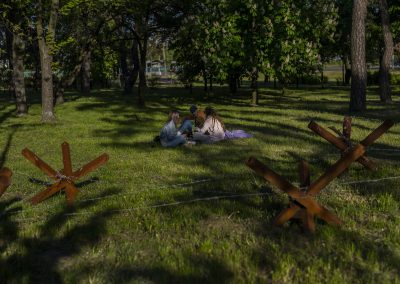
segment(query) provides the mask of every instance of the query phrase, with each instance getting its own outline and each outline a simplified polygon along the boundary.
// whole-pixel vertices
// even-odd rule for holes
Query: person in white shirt
[[[201,128],[195,128],[195,131],[193,135],[193,140],[198,141],[204,143],[211,143],[223,140],[225,137],[225,128],[224,124],[222,120],[213,108],[207,107],[205,110],[206,118],[204,123]]]
[[[160,141],[162,146],[167,147],[175,147],[186,143],[186,135],[182,134],[181,131],[178,131],[177,126],[180,120],[179,113],[177,110],[174,110],[170,112],[169,116],[168,121],[163,127],[160,132]]]

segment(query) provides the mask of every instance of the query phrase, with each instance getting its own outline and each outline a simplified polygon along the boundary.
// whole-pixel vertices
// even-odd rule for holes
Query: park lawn
[[[206,95],[197,87],[191,96],[186,89],[175,87],[164,87],[148,91],[146,108],[136,108],[134,97],[125,96],[115,90],[94,91],[90,97],[79,97],[77,93],[67,93],[67,103],[56,107],[57,124],[40,124],[40,106],[34,98],[28,115],[20,118],[13,116],[14,107],[2,98],[0,110],[0,144],[2,165],[14,170],[13,184],[0,200],[0,282],[13,283],[51,282],[84,283],[316,283],[400,283],[400,179],[386,179],[378,182],[343,184],[352,181],[372,180],[400,176],[400,125],[396,125],[370,148],[368,154],[381,166],[377,172],[369,172],[356,163],[318,196],[317,200],[335,212],[343,221],[343,226],[336,228],[318,220],[315,235],[306,234],[299,223],[291,222],[281,227],[272,226],[273,218],[288,205],[288,197],[253,174],[243,163],[250,156],[254,156],[295,184],[298,183],[297,163],[301,159],[309,160],[314,180],[339,158],[338,152],[306,127],[312,118],[325,127],[334,126],[339,128],[348,108],[348,88],[320,88],[288,89],[283,96],[279,91],[262,88],[259,106],[249,107],[250,90],[243,90],[231,97],[225,88],[216,88],[213,95]],[[174,107],[185,113],[192,103],[211,105],[218,110],[228,129],[242,129],[253,134],[254,138],[171,149],[165,149],[152,143],[153,138],[166,120],[168,111]],[[30,206],[28,199],[45,188],[48,179],[20,154],[26,146],[52,166],[62,168],[61,143],[67,140],[71,147],[73,165],[75,169],[106,151],[110,156],[109,162],[82,181],[74,208],[66,208],[65,197],[60,193],[36,206]],[[375,89],[370,89],[368,95],[368,111],[353,118],[353,139],[360,141],[387,117],[399,121],[399,97],[395,96],[395,103],[389,106],[381,105]],[[250,193],[263,193],[255,196]]]

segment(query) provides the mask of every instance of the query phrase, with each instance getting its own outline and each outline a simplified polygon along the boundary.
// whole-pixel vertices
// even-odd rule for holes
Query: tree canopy
[[[0,2],[0,55],[8,62],[9,78],[15,92],[18,112],[22,114],[27,112],[25,88],[41,88],[43,108],[42,121],[54,121],[54,104],[64,102],[63,91],[70,86],[80,86],[83,95],[89,93],[92,87],[109,87],[116,84],[122,87],[127,95],[136,95],[138,104],[145,105],[146,75],[147,62],[151,43],[154,52],[168,53],[175,64],[175,69],[181,81],[188,86],[202,77],[206,90],[210,91],[214,83],[229,84],[231,93],[235,93],[240,84],[241,78],[249,78],[253,90],[250,103],[257,106],[258,98],[257,83],[262,73],[266,80],[273,78],[283,87],[298,81],[303,76],[315,74],[323,69],[323,65],[339,57],[346,69],[345,83],[349,84],[352,67],[356,66],[355,59],[350,60],[352,45],[350,40],[354,9],[352,1],[304,0],[271,0],[267,1],[253,0],[192,0],[188,1],[162,0],[153,1],[119,0],[43,0],[39,1],[21,0],[9,0]],[[366,60],[379,63],[386,49],[385,58],[389,58],[392,51],[399,56],[400,44],[400,6],[397,1],[387,0],[387,10],[383,4],[386,0],[369,1],[365,24],[367,48]],[[30,83],[25,87],[23,79],[30,73]],[[381,63],[381,70],[386,70],[389,59]],[[386,78],[380,85],[390,84]],[[391,37],[393,41],[393,47],[388,46]],[[391,97],[381,95],[382,101]],[[386,15],[386,27],[382,15]]]

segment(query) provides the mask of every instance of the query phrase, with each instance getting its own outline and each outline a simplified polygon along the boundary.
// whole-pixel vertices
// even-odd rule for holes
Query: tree
[[[179,26],[181,7],[186,5],[185,1],[173,0],[115,0],[112,5],[112,10],[115,20],[122,17],[122,21],[120,21],[133,37],[132,52],[135,52],[136,46],[138,51],[138,59],[139,66],[138,70],[139,82],[137,92],[137,104],[143,106],[145,103],[144,92],[147,86],[146,79],[146,64],[148,48],[148,42],[150,38],[157,36],[168,37],[169,34]]]
[[[343,66],[343,79],[342,83],[345,85],[350,85],[351,73],[350,59],[351,57],[351,38],[352,16],[353,5],[352,1],[344,0],[336,0],[335,5],[338,11],[338,19],[335,32],[334,33],[334,43],[328,43],[327,48],[332,51],[332,55],[340,56]]]
[[[103,32],[104,28],[111,20],[110,14],[107,10],[109,2],[108,0],[99,1],[91,0],[75,0],[64,3],[60,10],[60,14],[59,27],[54,48],[54,60],[58,63],[52,65],[56,67],[54,71],[57,75],[56,94],[56,102],[61,104],[64,100],[64,90],[77,80],[78,76],[81,75],[81,92],[89,95],[91,87],[92,60],[93,50],[97,47],[101,46],[104,34]]]
[[[139,75],[139,69],[140,65],[139,56],[139,47],[138,42],[136,37],[132,34],[131,29],[127,28],[128,24],[125,18],[119,15],[114,18],[116,29],[116,37],[118,41],[118,47],[117,47],[119,58],[121,72],[121,76],[120,80],[125,94],[130,94],[133,92],[133,88],[136,82]]]
[[[55,119],[54,111],[53,76],[52,62],[53,64],[53,49],[55,42],[55,33],[59,9],[59,0],[38,0],[36,8],[36,26],[39,49],[41,68],[42,116],[42,122],[53,122]]]
[[[257,86],[258,76],[260,72],[269,76],[273,75],[279,78],[280,82],[284,85],[299,73],[313,72],[315,66],[318,62],[322,40],[328,41],[333,36],[333,32],[336,22],[336,9],[333,4],[326,0],[278,1],[245,0],[223,1],[209,0],[205,1],[194,1],[192,12],[185,16],[184,24],[179,32],[174,46],[179,65],[183,67],[183,71],[191,78],[201,73],[205,78],[229,78],[231,89],[235,88],[235,78],[245,73],[251,80],[252,91],[251,100],[252,105],[258,105],[258,90]]]
[[[278,78],[284,91],[287,84],[293,82],[293,78],[306,74],[314,73],[317,66],[323,63],[321,55],[322,43],[332,41],[336,24],[337,14],[336,8],[331,1],[323,0],[313,0],[287,1],[273,0],[270,6],[263,3],[265,12],[261,18],[259,23],[265,23],[261,32],[257,32],[258,41],[259,45],[254,47],[260,51],[262,65],[260,67],[263,73],[272,75]]]
[[[400,4],[398,0],[388,0],[389,11],[390,15],[391,25],[391,30],[393,35],[394,43],[395,41],[395,46],[400,46]],[[399,49],[400,47],[396,47]]]
[[[16,102],[17,115],[20,116],[27,114],[28,108],[26,96],[26,92],[24,78],[24,57],[25,45],[23,39],[19,33],[15,32],[13,35],[12,49],[13,67],[13,80]]]
[[[10,64],[12,71],[12,80],[16,101],[16,107],[17,115],[20,116],[25,115],[28,111],[24,78],[24,70],[25,40],[28,36],[22,31],[27,30],[26,7],[28,3],[25,1],[6,1],[0,4],[0,8],[4,11],[0,17],[0,22],[2,22],[6,28],[7,37],[11,40],[11,49]]]
[[[389,16],[388,5],[386,0],[379,0],[379,4],[380,10],[381,20],[383,35],[383,40],[384,44],[383,53],[380,60],[379,81],[380,86],[379,90],[381,102],[387,103],[392,101],[391,95],[390,76],[390,66],[392,61],[393,51],[393,39],[392,34],[390,30],[390,25]]]
[[[351,42],[351,53],[352,75],[351,87],[350,102],[350,111],[356,112],[365,110],[366,106],[366,89],[367,79],[366,60],[365,41],[365,23],[367,11],[367,0],[354,0],[353,5],[352,23]]]
[[[181,79],[185,84],[189,85],[194,81],[195,77],[201,75],[204,81],[204,90],[208,92],[212,90],[212,84],[215,79],[218,82],[224,82],[241,61],[242,52],[240,47],[241,43],[240,36],[237,31],[236,20],[241,15],[229,13],[229,1],[225,1],[207,0],[209,1],[194,2],[190,12],[186,14],[181,26],[175,37],[172,47],[175,51],[175,55],[179,68],[178,73]]]
[[[241,54],[241,62],[247,72],[247,74],[251,81],[251,88],[252,88],[250,104],[254,106],[258,105],[259,101],[258,81],[259,73],[270,74],[272,71],[271,64],[272,60],[270,56],[274,38],[273,33],[273,12],[274,10],[272,1],[246,0],[241,0],[232,3],[233,8],[232,13],[237,13],[240,15],[236,19],[236,24],[241,40],[242,53]]]
[[[12,81],[12,34],[5,26],[1,21],[0,23],[0,60],[3,64],[0,65],[0,86],[4,88],[12,89],[13,82]],[[12,93],[11,97],[14,97],[14,93]]]

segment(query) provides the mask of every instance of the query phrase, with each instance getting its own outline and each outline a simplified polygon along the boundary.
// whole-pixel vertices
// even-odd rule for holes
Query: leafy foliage
[[[250,0],[218,1],[209,0],[205,1],[193,1],[193,13],[186,15],[184,22],[176,37],[175,45],[176,54],[184,78],[191,80],[197,75],[212,76],[221,81],[226,79],[229,73],[242,66],[242,71],[252,72],[253,68],[257,68],[261,72],[278,77],[282,82],[296,74],[310,71],[315,64],[319,62],[319,54],[323,41],[332,41],[337,19],[337,8],[329,1],[264,1]]]

